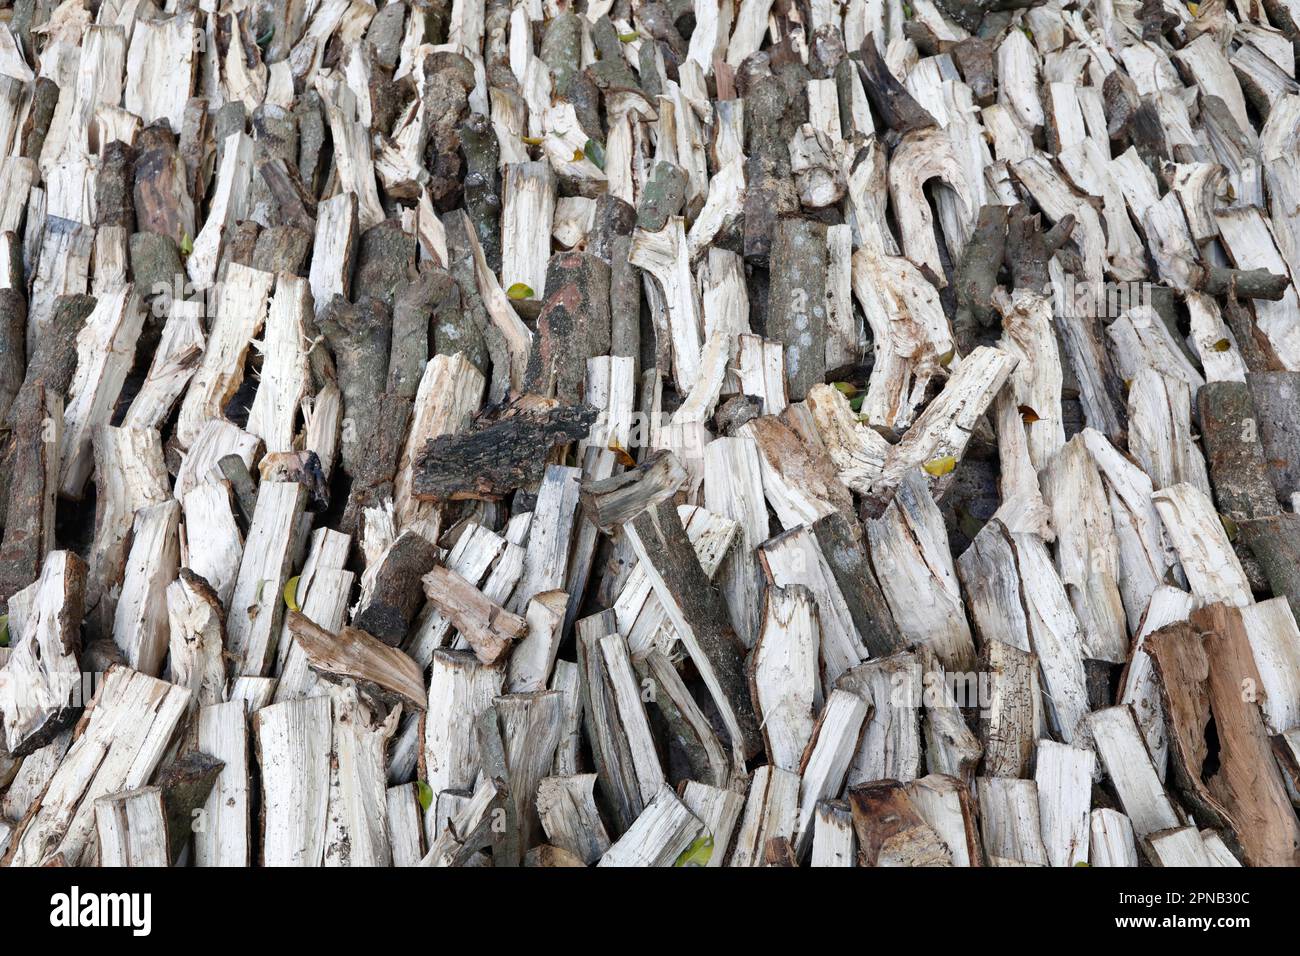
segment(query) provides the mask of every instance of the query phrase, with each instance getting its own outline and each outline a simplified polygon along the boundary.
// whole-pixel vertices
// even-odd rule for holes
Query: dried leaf
[[[1039,421],[1040,417],[1034,409],[1030,406],[1023,404],[1018,406],[1018,410],[1025,425],[1029,425]]]
[[[1231,346],[1231,342],[1226,338],[1222,338],[1214,343],[1212,347],[1215,352],[1226,352],[1230,350]]]

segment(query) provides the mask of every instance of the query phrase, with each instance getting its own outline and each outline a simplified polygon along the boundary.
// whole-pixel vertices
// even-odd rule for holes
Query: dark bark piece
[[[32,101],[28,118],[24,128],[22,156],[37,161],[41,153],[58,104],[60,89],[57,83],[48,76],[38,76],[34,84]]]
[[[416,281],[400,285],[394,298],[392,337],[388,371],[388,388],[395,394],[413,400],[417,394],[420,380],[429,359],[429,331],[434,298],[447,295],[446,285],[454,287],[454,281],[442,270],[434,268],[423,273]]]
[[[546,294],[527,370],[526,391],[567,404],[574,404],[583,397],[588,358],[608,354],[610,347],[610,268],[600,257],[584,252],[569,252],[552,255],[547,269]]]
[[[134,231],[135,223],[133,190],[134,182],[134,150],[128,145],[120,141],[114,141],[104,146],[104,153],[95,183],[95,226],[117,226],[129,232]]]
[[[324,117],[322,100],[314,90],[309,90],[295,102],[293,111],[297,120],[299,143],[297,160],[299,175],[303,187],[309,195],[320,198],[321,181],[326,164],[323,158],[324,148],[328,135],[328,128]]]
[[[464,204],[481,246],[489,268],[495,272],[500,270],[502,253],[500,227],[502,205],[499,166],[500,150],[495,131],[488,117],[474,112],[460,127],[459,133],[467,167],[464,182]]]
[[[417,532],[405,530],[394,542],[383,556],[373,578],[369,593],[353,616],[353,624],[392,646],[400,645],[422,601],[421,579],[436,565],[438,553],[434,545]]]
[[[329,343],[334,358],[338,384],[343,397],[342,464],[352,482],[342,527],[353,528],[361,509],[383,497],[394,476],[410,415],[411,401],[387,390],[391,342],[392,318],[383,302],[366,296],[353,306],[337,294],[321,314],[317,323]]]
[[[275,158],[257,166],[257,175],[265,184],[274,209],[271,215],[272,225],[292,226],[314,237],[316,225],[317,204],[314,196],[308,192],[301,179],[295,158],[288,159]]]
[[[194,198],[190,193],[186,166],[182,159],[173,134],[165,121],[159,121],[145,128],[137,135],[134,171],[134,200],[136,227],[140,232],[155,232],[170,238],[179,244],[187,237],[192,241],[196,234]]]
[[[1293,614],[1300,623],[1300,515],[1285,512],[1274,515],[1245,520],[1238,523],[1242,541],[1250,551],[1274,595],[1286,598]]]
[[[253,139],[253,175],[250,183],[246,202],[249,216],[265,227],[276,224],[276,203],[272,195],[269,180],[255,172],[271,162],[288,163],[297,161],[298,150],[297,126],[294,114],[274,105],[263,104],[253,111],[251,123]]]
[[[701,566],[683,526],[674,501],[661,499],[624,524],[624,531],[632,535],[632,546],[646,567],[655,592],[702,677],[728,729],[732,744],[747,759],[762,751],[763,744],[751,698],[745,666],[745,648],[734,631],[726,608]]]
[[[19,391],[24,380],[26,367],[26,335],[27,313],[26,302],[21,292],[15,289],[2,289],[0,293],[0,424],[7,420],[10,408]]]
[[[671,452],[661,451],[651,454],[637,467],[602,480],[584,482],[580,492],[580,501],[583,514],[599,528],[610,533],[643,510],[673,497],[687,477],[687,472]]]
[[[1270,516],[1279,511],[1275,491],[1268,477],[1263,451],[1258,438],[1258,418],[1246,383],[1231,381],[1208,382],[1200,388],[1197,397],[1201,423],[1201,434],[1219,511],[1235,521]]]
[[[442,501],[469,499],[498,500],[517,488],[533,486],[541,479],[550,449],[586,437],[598,413],[589,405],[560,406],[553,401],[526,395],[507,406],[494,408],[476,418],[467,431],[430,440],[414,465],[413,493],[416,499]]]
[[[132,276],[137,292],[143,296],[160,295],[171,299],[184,298],[185,287],[188,283],[177,244],[171,237],[155,232],[136,232],[130,238],[129,253]]]
[[[826,226],[822,223],[794,216],[780,219],[775,227],[769,263],[770,285],[767,337],[781,342],[784,346],[785,370],[790,401],[802,401],[813,386],[824,382],[826,375],[826,278],[829,270]]]
[[[427,708],[427,695],[422,672],[418,664],[402,651],[383,643],[366,632],[346,626],[336,635],[320,627],[297,611],[289,611],[286,618],[287,627],[306,657],[308,664],[322,679],[335,683],[354,682],[364,695],[387,706],[400,705],[422,711]]]
[[[444,52],[431,55],[426,61],[423,103],[431,104],[425,164],[431,176],[427,184],[430,198],[437,211],[448,211],[460,205],[463,175],[460,129],[469,114],[468,95],[475,85],[473,65],[459,53]]]
[[[295,226],[278,225],[262,230],[256,240],[250,265],[266,271],[306,277],[314,235]]]
[[[685,170],[675,164],[660,160],[654,165],[637,209],[637,226],[647,231],[658,232],[666,226],[670,218],[679,214],[685,204],[688,178]]]
[[[813,533],[840,589],[857,630],[873,658],[883,657],[906,650],[907,643],[897,628],[871,566],[861,525],[838,512],[820,518],[812,527]]]
[[[797,126],[806,119],[806,99],[802,115],[785,87],[777,77],[766,75],[757,78],[747,91],[745,101],[745,129],[748,159],[746,169],[747,186],[744,201],[743,253],[747,261],[760,265],[767,264],[777,219],[783,214],[795,212],[799,207],[798,195],[793,181],[788,145]]]
[[[37,579],[45,556],[54,546],[55,503],[58,483],[59,457],[57,422],[63,418],[62,394],[39,379],[30,386],[25,385],[10,410],[13,431],[5,469],[9,482],[3,543],[0,547],[0,602],[6,602],[17,592]]]
[[[218,777],[225,766],[225,762],[211,755],[191,750],[157,773],[154,783],[162,792],[168,839],[169,858],[174,864],[187,844],[195,824],[195,811],[204,807]]]
[[[1252,307],[1239,301],[1230,287],[1223,311],[1224,318],[1236,341],[1247,369],[1252,373],[1282,371],[1285,367],[1278,357],[1271,343],[1255,321]]]
[[[449,271],[432,267],[425,270],[417,281],[403,291],[396,302],[394,325],[399,334],[413,334],[405,331],[413,326],[416,312],[427,312],[425,340],[432,329],[432,353],[451,355],[459,351],[486,376],[489,371],[490,358],[482,329],[477,321],[475,311],[469,306],[460,284]],[[400,369],[394,355],[394,363],[390,371],[390,383],[394,383]]]
[[[877,49],[874,35],[869,33],[864,39],[857,64],[864,88],[875,114],[880,117],[886,126],[900,136],[907,132],[937,125],[932,115],[921,106],[894,76]]]
[[[981,328],[989,328],[995,323],[997,314],[991,298],[1005,257],[1008,206],[986,205],[980,209],[974,234],[963,252],[957,272],[954,290],[959,310],[965,310]],[[958,334],[962,332],[963,321],[959,311]],[[969,341],[961,344],[963,353],[969,351]],[[973,337],[974,330],[967,328],[968,335]]]
[[[1276,371],[1251,371],[1247,376],[1247,383],[1257,414],[1258,431],[1269,475],[1279,499],[1289,501],[1292,495],[1300,492],[1300,372]]]
[[[966,83],[970,86],[977,105],[982,107],[992,105],[996,97],[997,82],[994,62],[995,46],[988,38],[972,36],[953,45],[950,51]]]
[[[367,297],[372,297],[391,309],[397,289],[409,280],[416,256],[416,243],[414,237],[406,234],[398,221],[390,219],[371,228],[361,235],[352,286],[353,300],[359,303]]]
[[[1031,214],[1025,204],[1019,204],[1009,210],[1005,248],[1006,265],[1012,274],[1013,289],[1026,289],[1038,293],[1045,293],[1049,287],[1048,264],[1057,250],[1069,239],[1076,224],[1075,216],[1068,214],[1047,230],[1042,229],[1039,214]]]
[[[251,524],[257,500],[257,488],[247,465],[240,454],[229,454],[218,460],[218,467],[235,492],[236,500],[245,522]]]
[[[637,212],[628,202],[606,193],[597,198],[593,225],[587,237],[587,250],[613,266],[613,243],[617,238],[630,236],[637,224]]]
[[[1201,291],[1214,296],[1226,295],[1233,287],[1238,297],[1251,299],[1282,300],[1291,280],[1285,275],[1272,273],[1262,268],[1246,270],[1208,265],[1202,267],[1196,281],[1196,287]]]
[[[76,368],[77,356],[76,339],[86,319],[95,308],[96,300],[93,296],[79,294],[60,297],[56,302],[52,319],[43,329],[36,343],[32,343],[32,350],[23,384],[23,390],[38,384],[66,398]]]

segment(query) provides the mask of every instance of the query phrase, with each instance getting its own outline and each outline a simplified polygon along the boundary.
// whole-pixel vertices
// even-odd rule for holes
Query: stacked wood
[[[152,4],[66,1],[9,4],[0,14],[0,866],[1300,866],[1300,91],[1294,6],[1040,0],[801,3],[621,0]]]

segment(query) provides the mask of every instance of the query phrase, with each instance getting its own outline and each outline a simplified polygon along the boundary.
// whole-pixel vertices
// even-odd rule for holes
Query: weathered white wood
[[[198,713],[197,746],[200,751],[212,755],[225,763],[201,812],[196,818],[194,830],[195,863],[199,866],[248,867],[254,842],[250,831],[251,793],[248,720],[243,702],[237,700],[203,706]]]
[[[100,797],[95,802],[96,825],[99,842],[100,865],[107,867],[166,867],[170,865],[165,814],[162,791],[156,787],[143,787]]]
[[[996,865],[1018,865],[1041,866],[1048,865],[1049,860],[1040,835],[1040,818],[1039,795],[1034,781],[997,777],[981,777],[976,781],[981,821],[981,833],[985,851]]]
[[[256,712],[253,719],[262,792],[262,864],[266,866],[321,866],[325,855],[331,786],[332,713],[330,697],[312,697],[271,705]]]
[[[857,750],[859,738],[870,708],[867,701],[848,691],[837,689],[831,692],[820,715],[806,756],[802,763],[799,793],[799,808],[795,832],[795,851],[801,857],[811,848],[813,833],[813,817],[817,805],[821,800],[834,798],[839,794]]]
[[[919,728],[924,676],[917,656],[911,653],[903,653],[866,662],[844,673],[837,682],[837,689],[848,690],[863,700],[871,710],[864,723],[846,778],[849,787],[885,779],[907,782],[921,775],[921,742]]]
[[[1049,740],[1040,740],[1037,749],[1035,780],[1037,786],[1041,836],[1048,866],[1072,866],[1088,862],[1089,845],[1089,818],[1092,778],[1097,758],[1093,751],[1056,743]]]
[[[1189,484],[1181,483],[1155,491],[1152,500],[1182,564],[1193,594],[1204,604],[1222,602],[1242,608],[1253,601],[1251,589],[1217,512],[1206,494]]]
[[[704,825],[676,796],[668,787],[664,786],[633,824],[604,854],[597,865],[601,867],[672,867],[679,856],[706,832]]]
[[[1101,764],[1110,779],[1137,836],[1144,837],[1155,831],[1180,826],[1180,820],[1156,773],[1130,708],[1125,705],[1098,710],[1089,716],[1088,723]]]
[[[79,499],[93,465],[92,435],[98,426],[109,424],[120,391],[133,363],[136,345],[144,322],[144,315],[138,299],[130,286],[125,286],[112,293],[101,297],[77,335],[77,368],[70,387],[61,440],[60,492],[66,497]]]
[[[540,781],[537,793],[537,811],[549,842],[574,854],[586,864],[597,862],[609,848],[610,841],[595,804],[593,791],[596,781],[596,774],[546,777]]]
[[[178,528],[181,508],[177,502],[169,501],[139,509],[134,523],[132,546],[128,556],[113,624],[113,637],[128,665],[150,676],[159,676],[169,643],[166,589],[176,577],[179,559]]]
[[[1139,862],[1131,824],[1127,816],[1115,809],[1099,808],[1091,811],[1089,818],[1090,841],[1089,866],[1126,867],[1137,867]]]
[[[946,669],[962,672],[973,668],[975,653],[943,519],[923,476],[917,471],[903,480],[882,517],[866,522],[876,576],[901,634],[911,642],[921,643],[933,649]]]
[[[817,665],[821,641],[817,608],[812,591],[801,585],[773,587],[768,592],[762,628],[750,664],[750,669],[756,712],[760,720],[771,766],[797,773],[815,726],[815,704],[822,698]]]
[[[413,782],[388,788],[386,795],[386,825],[389,841],[391,859],[393,867],[412,867],[418,865],[423,854],[423,830],[417,784]]]
[[[86,564],[71,551],[53,551],[45,557],[38,580],[8,601],[8,658],[0,668],[0,713],[3,717],[4,753],[20,757],[42,747],[74,719],[82,686],[81,669],[78,664],[79,629],[86,579]],[[19,605],[27,605],[20,615]]]
[[[800,805],[800,778],[798,774],[765,765],[756,770],[752,776],[744,812],[729,865],[735,867],[758,867],[764,865],[765,850],[770,840],[793,838],[798,825]]]
[[[53,775],[44,793],[13,835],[3,863],[14,866],[39,866],[58,860],[72,866],[91,862],[96,855],[94,802],[100,796],[145,785],[166,754],[189,703],[190,691],[120,666],[110,667],[92,702],[83,730]]]

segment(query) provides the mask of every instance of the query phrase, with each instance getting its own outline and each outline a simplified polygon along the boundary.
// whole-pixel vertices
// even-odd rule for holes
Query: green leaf
[[[694,840],[679,856],[674,863],[674,867],[705,867],[710,862],[714,846],[714,841],[711,835],[705,835]]]
[[[0,647],[8,647],[10,643],[10,637],[8,621],[8,614],[0,616]]]
[[[180,251],[183,256],[189,256],[194,250],[193,240],[186,231],[182,236],[180,244]]]
[[[533,299],[535,296],[534,290],[526,284],[521,282],[518,282],[511,285],[506,292],[508,298],[515,301]]]
[[[274,35],[275,31],[274,25],[271,25],[263,35],[257,37],[255,42],[258,47],[264,50],[271,41]]]
[[[847,397],[851,399],[856,395],[858,391],[857,387],[850,382],[844,381],[833,382],[833,387]]]
[[[860,413],[866,394],[862,393],[850,399],[850,407],[853,412]]]
[[[1074,867],[1090,867],[1091,864],[1085,861],[1079,861],[1074,864]]]
[[[633,42],[639,39],[639,33],[635,31],[631,31],[618,34],[618,38],[621,42],[628,43]]]
[[[283,596],[286,606],[292,611],[301,611],[296,599],[300,576],[294,576],[287,581],[283,590]]]
[[[431,786],[424,780],[417,780],[418,799],[422,809],[426,812],[428,812],[433,802],[434,795]]]
[[[605,163],[605,152],[603,146],[594,140],[588,139],[584,145],[583,151],[588,159],[599,168],[603,170]]]

